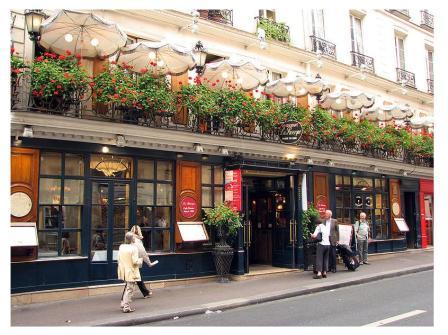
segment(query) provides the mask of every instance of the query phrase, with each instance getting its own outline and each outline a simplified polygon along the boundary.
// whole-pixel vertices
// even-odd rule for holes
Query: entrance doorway
[[[415,248],[417,243],[416,220],[416,209],[415,192],[404,192],[404,210],[405,220],[409,228],[409,232],[406,233],[407,244],[407,248]]]
[[[243,206],[245,217],[246,244],[246,258],[245,271],[249,273],[249,268],[258,266],[295,267],[295,260],[294,256],[297,230],[295,225],[297,212],[294,199],[297,192],[297,175],[291,175],[286,173],[272,172],[263,174],[258,171],[245,171],[243,173]]]

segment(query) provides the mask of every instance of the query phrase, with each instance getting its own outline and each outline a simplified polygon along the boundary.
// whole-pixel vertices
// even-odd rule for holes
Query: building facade
[[[212,131],[199,131],[188,124],[188,110],[180,109],[174,117],[156,119],[151,125],[119,119],[106,110],[107,118],[99,116],[98,110],[90,99],[81,111],[70,108],[62,112],[32,108],[24,104],[13,105],[11,120],[11,193],[24,192],[31,198],[30,210],[23,216],[11,216],[12,221],[36,222],[39,245],[37,259],[11,263],[12,293],[112,283],[116,282],[116,253],[126,231],[136,224],[141,225],[147,252],[161,263],[156,267],[142,270],[145,280],[186,278],[216,274],[211,252],[214,242],[214,231],[207,229],[208,241],[188,242],[181,237],[177,222],[201,221],[203,212],[226,199],[226,172],[241,176],[241,212],[244,216],[244,226],[231,241],[235,249],[231,272],[241,276],[257,264],[294,268],[304,267],[304,243],[301,224],[302,214],[312,202],[320,212],[331,209],[340,223],[352,225],[362,210],[367,213],[372,232],[369,252],[374,253],[425,247],[432,244],[433,214],[433,159],[412,160],[407,157],[375,157],[302,142],[292,145],[251,136],[231,135]],[[192,47],[199,39],[207,49],[207,62],[238,55],[255,59],[268,68],[271,81],[286,76],[290,72],[320,75],[335,90],[342,88],[364,91],[382,100],[409,105],[414,111],[413,118],[433,117],[433,47],[432,16],[428,11],[404,10],[239,10],[198,10],[199,18],[195,21],[190,12],[170,10],[94,10],[95,14],[119,24],[128,37],[129,42],[167,40]],[[23,11],[11,11],[11,41],[16,53],[27,62],[42,51],[29,39]],[[83,59],[83,66],[90,75],[97,75],[105,62],[115,60],[113,56],[109,59]],[[179,84],[193,82],[196,74],[193,69],[187,73],[169,77],[173,91]],[[312,110],[318,103],[315,97],[305,96],[291,101]],[[395,218],[404,218],[409,228],[405,234],[395,222]],[[432,125],[414,128],[415,133],[432,133]],[[360,116],[354,110],[348,117],[355,120]],[[253,96],[261,97],[261,88],[252,92]],[[50,16],[55,11],[44,10]]]

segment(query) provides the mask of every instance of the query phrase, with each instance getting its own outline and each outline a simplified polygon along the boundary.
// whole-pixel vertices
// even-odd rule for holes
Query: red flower
[[[111,61],[111,64],[115,64],[114,65],[118,63],[115,61]]]
[[[178,84],[181,85],[184,83],[181,81],[179,81]]]
[[[142,68],[141,70],[140,68],[140,73],[144,74],[148,72],[148,69],[146,68]]]
[[[114,98],[117,99],[119,98],[119,94],[114,94]]]
[[[42,62],[43,60],[43,56],[40,56],[36,58],[37,63],[38,62]]]
[[[259,92],[257,88],[255,91],[257,94]]]
[[[192,77],[188,77],[189,80],[192,80]]]
[[[56,81],[53,79],[50,80],[51,83],[55,83]]]
[[[61,89],[63,87],[61,85],[57,85],[56,87],[57,89]]]
[[[59,95],[59,92],[58,91],[54,91],[54,95]]]
[[[81,55],[79,53],[75,55],[75,58],[79,59],[77,60],[81,59]]]
[[[35,68],[34,71],[35,73],[39,73],[40,71],[40,69],[39,68]]]
[[[12,48],[11,46],[10,51],[12,55],[15,51],[15,48],[13,47]]]
[[[213,88],[215,85],[216,87],[216,83],[212,83]]]
[[[66,55],[70,56],[72,54],[70,50],[67,50],[65,51]]]
[[[218,79],[215,81],[218,83],[221,81]]]
[[[71,75],[67,72],[65,72],[64,75],[64,77],[68,79],[70,76]]]
[[[79,66],[82,64],[81,61],[78,61],[77,64]]]
[[[127,98],[122,98],[121,101],[123,103],[125,103],[127,100]]]
[[[94,87],[95,83],[93,81],[89,83],[90,88],[91,87]]]

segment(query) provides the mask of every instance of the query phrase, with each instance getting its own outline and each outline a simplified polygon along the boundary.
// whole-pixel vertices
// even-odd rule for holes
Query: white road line
[[[384,319],[379,321],[364,325],[363,327],[377,327],[394,322],[400,320],[408,318],[417,315],[427,312],[424,310],[415,310],[410,312],[402,314],[392,317]]]

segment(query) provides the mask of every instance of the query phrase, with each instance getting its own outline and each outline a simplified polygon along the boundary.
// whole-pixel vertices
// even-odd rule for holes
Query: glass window
[[[212,166],[210,165],[202,165],[201,169],[202,179],[202,184],[212,184],[212,177],[211,179],[212,173]]]
[[[121,229],[128,229],[129,227],[129,206],[125,206],[117,205],[113,207],[114,213],[113,215],[114,219],[114,229],[120,228]]]
[[[82,206],[62,206],[62,214],[61,221],[62,219],[63,228],[68,228],[81,229],[82,211]]]
[[[172,185],[170,184],[157,184],[157,205],[160,206],[172,205]]]
[[[59,217],[60,213],[59,206],[40,206],[39,209],[39,223],[38,228],[39,230],[50,229],[57,229],[59,226]]]
[[[138,179],[154,179],[154,161],[150,160],[139,160],[138,163],[138,171],[137,175]]]
[[[157,207],[154,209],[155,215],[155,217],[154,226],[158,228],[168,228],[170,227],[171,217],[171,207]]]
[[[63,255],[81,255],[81,236],[80,232],[74,231],[66,231],[62,233],[62,237],[60,247],[60,254]]]
[[[379,191],[385,191],[385,187],[386,185],[385,180],[381,179],[375,179],[375,189]]]
[[[352,15],[350,16],[351,26],[351,33],[352,51],[362,54],[363,54],[363,47],[362,34],[361,23],[361,19],[358,18]]]
[[[83,176],[84,174],[84,157],[81,155],[70,154],[66,154],[65,157],[65,175],[74,176]]]
[[[149,206],[138,206],[137,209],[137,224],[143,229],[144,227],[148,227],[152,226],[153,217],[152,216],[153,209]]]
[[[168,251],[170,250],[170,231],[168,230],[154,230],[153,233],[153,240],[154,248],[155,250]]]
[[[313,36],[315,36],[319,38],[325,39],[324,18],[324,14],[322,9],[315,9],[311,11],[312,25],[312,32]]]
[[[126,205],[129,203],[129,199],[130,185],[126,183],[127,184],[120,184],[116,183],[114,186],[114,205]]]
[[[78,205],[83,204],[84,190],[84,180],[66,179],[64,181],[64,204],[68,205],[70,204],[74,205]]]
[[[132,158],[128,157],[109,155],[91,155],[90,168],[90,172],[92,176],[103,177],[126,178],[132,178]]]
[[[172,163],[168,161],[157,161],[157,180],[170,181],[172,180]]]
[[[214,206],[218,206],[217,205],[222,203],[224,199],[223,187],[214,186]]]
[[[106,205],[109,201],[109,198],[108,183],[102,183],[92,182],[92,204]]]
[[[107,260],[107,231],[105,230],[92,230],[91,237],[91,258],[92,262],[106,262]]]
[[[397,66],[398,68],[405,69],[405,59],[404,44],[404,40],[402,37],[396,36],[395,39],[396,56]]]
[[[46,152],[42,152],[44,153],[41,153],[40,161],[40,174],[43,175],[61,175],[62,160],[61,156],[62,157],[61,153]]]
[[[38,232],[38,241],[39,239],[38,253],[39,257],[51,257],[58,256],[58,232]]]
[[[61,179],[40,178],[39,191],[39,204],[59,204],[61,200]]]
[[[203,186],[202,189],[202,206],[205,207],[212,207],[212,187],[210,186]]]
[[[153,205],[154,203],[154,184],[152,183],[137,183],[137,205]]]
[[[222,184],[224,183],[223,176],[223,168],[220,166],[214,166],[214,184]]]

